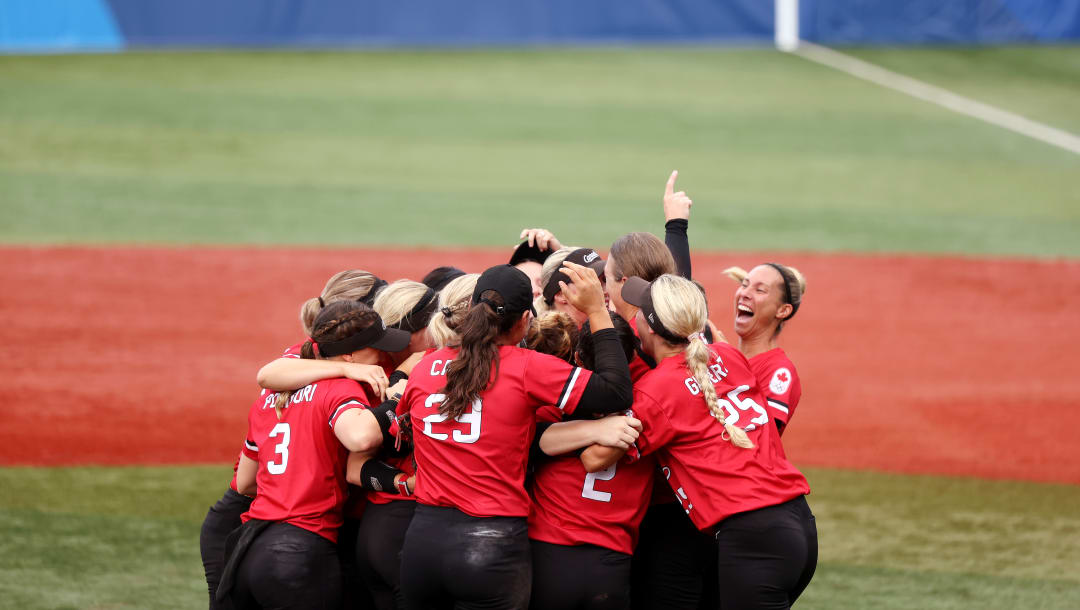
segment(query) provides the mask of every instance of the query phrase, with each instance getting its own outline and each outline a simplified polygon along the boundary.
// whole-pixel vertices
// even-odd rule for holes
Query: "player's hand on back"
[[[663,204],[665,217],[665,222],[674,219],[688,219],[690,214],[690,209],[693,202],[684,191],[674,191],[675,183],[679,172],[675,170],[671,174],[666,184],[663,200]]]
[[[595,444],[626,450],[638,439],[642,426],[641,421],[631,416],[619,415],[611,415],[596,421],[596,436],[593,440]]]

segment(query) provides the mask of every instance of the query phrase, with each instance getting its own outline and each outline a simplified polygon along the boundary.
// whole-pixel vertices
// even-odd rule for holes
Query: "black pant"
[[[341,563],[342,579],[342,610],[375,610],[375,606],[367,585],[361,575],[357,562],[357,542],[360,525],[360,520],[345,516],[343,524],[339,530],[338,543],[338,555]]]
[[[209,610],[225,610],[231,607],[228,602],[216,602],[215,595],[224,567],[225,541],[229,534],[241,524],[240,516],[249,509],[252,499],[236,492],[230,488],[226,490],[222,498],[209,509],[200,531],[200,549],[209,592]]]
[[[356,563],[378,610],[392,610],[404,608],[404,600],[400,584],[402,550],[406,533],[416,507],[416,502],[407,500],[400,500],[382,504],[367,504],[361,520],[356,541]]]
[[[325,538],[309,531],[286,523],[273,523],[255,538],[241,560],[236,573],[236,579],[231,594],[234,605],[240,610],[256,609],[271,610],[339,610],[341,605],[341,570],[336,545]]]
[[[699,531],[677,502],[650,506],[640,528],[639,542],[633,556],[631,601],[634,610],[681,610],[716,607],[716,546],[712,537]]]
[[[523,609],[528,607],[532,576],[530,548],[527,533],[527,520],[523,517],[473,517],[452,508],[418,505],[406,536],[402,561],[402,583],[407,609],[448,608],[463,609]]]
[[[631,559],[630,555],[594,545],[578,545],[572,546],[553,544],[530,539],[533,564],[533,582],[530,606],[531,610],[630,610],[630,589]]]
[[[791,606],[810,582],[816,567],[818,550],[816,524],[805,497],[801,496],[782,504],[735,515],[722,521],[716,529],[719,567],[719,596],[723,610],[756,609],[787,609]]]

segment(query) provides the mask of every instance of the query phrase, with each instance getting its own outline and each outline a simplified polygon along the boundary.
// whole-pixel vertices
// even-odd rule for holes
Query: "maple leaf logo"
[[[786,372],[787,371],[781,371],[781,372],[777,374],[777,379],[782,382],[787,382],[788,380],[788,376]]]

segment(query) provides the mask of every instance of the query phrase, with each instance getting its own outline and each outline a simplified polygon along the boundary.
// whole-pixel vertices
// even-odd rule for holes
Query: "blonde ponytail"
[[[458,345],[461,341],[457,329],[465,318],[471,303],[472,293],[479,278],[479,274],[474,273],[461,276],[452,280],[439,292],[437,309],[429,322],[428,329],[434,343],[439,348]]]
[[[741,284],[748,276],[748,272],[744,269],[736,266],[726,268],[722,272],[722,274],[727,276],[736,282]]]
[[[720,406],[715,387],[710,379],[707,367],[712,355],[699,332],[690,338],[690,342],[684,352],[687,366],[701,390],[711,414],[723,425],[727,436],[727,440],[737,447],[751,450],[755,446],[744,430],[726,422],[726,415]]]
[[[755,447],[744,430],[726,422],[726,414],[720,406],[715,387],[709,375],[708,366],[713,356],[702,335],[706,322],[707,310],[703,293],[689,280],[668,273],[654,281],[651,291],[653,307],[663,326],[679,337],[687,337],[688,343],[683,352],[688,370],[694,378],[701,391],[710,412],[724,427],[725,440],[740,448],[751,449]]]

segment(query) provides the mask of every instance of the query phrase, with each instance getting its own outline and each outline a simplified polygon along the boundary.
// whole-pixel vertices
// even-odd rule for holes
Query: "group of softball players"
[[[449,266],[433,270],[423,281],[385,281],[361,269],[340,272],[300,308],[305,338],[258,371],[262,391],[249,408],[248,427],[230,487],[207,514],[200,540],[212,608],[286,608],[531,608],[541,609],[718,608],[789,608],[808,585],[817,563],[817,535],[805,478],[787,459],[780,439],[801,399],[797,370],[777,344],[781,329],[798,311],[806,285],[799,271],[776,262],[724,271],[739,283],[734,294],[736,347],[709,318],[704,289],[692,279],[687,232],[691,199],[674,189],[675,172],[664,190],[665,239],[644,232],[626,234],[611,243],[606,261],[594,248],[564,246],[546,229],[526,229],[509,263],[471,274]]]

